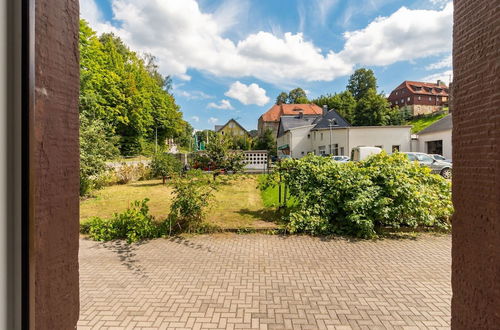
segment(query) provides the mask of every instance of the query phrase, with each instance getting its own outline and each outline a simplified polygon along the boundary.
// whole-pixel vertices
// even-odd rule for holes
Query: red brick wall
[[[453,166],[453,200],[456,211],[453,220],[452,277],[453,298],[452,303],[452,329],[499,329],[500,323],[500,133],[500,63],[500,23],[500,2],[496,0],[456,0],[454,10],[454,48],[453,55],[454,71],[453,94]]]
[[[79,315],[78,241],[79,237],[79,120],[78,115],[79,71],[78,34],[79,7],[78,0],[35,0],[35,102],[34,113],[30,113],[30,187],[31,191],[30,214],[30,329],[74,329]]]

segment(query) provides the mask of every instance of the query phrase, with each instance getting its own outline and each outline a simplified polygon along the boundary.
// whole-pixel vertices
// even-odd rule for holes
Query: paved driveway
[[[418,329],[449,328],[451,290],[450,286],[451,248],[451,236],[422,236],[417,239],[349,242],[344,240],[324,240],[304,236],[232,235],[200,235],[187,239],[159,239],[140,245],[128,246],[122,242],[98,243],[81,239],[80,249],[81,307],[79,329],[199,329],[204,328],[237,329],[249,328],[264,329],[373,329],[396,328]]]

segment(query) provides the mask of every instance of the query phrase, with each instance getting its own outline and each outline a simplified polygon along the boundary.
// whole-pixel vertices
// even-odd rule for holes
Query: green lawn
[[[208,210],[206,221],[211,224],[227,229],[250,228],[254,229],[265,228],[273,229],[278,227],[273,221],[276,217],[273,209],[265,207],[258,186],[258,176],[239,176],[237,179],[221,186],[215,194],[214,199]],[[107,218],[111,217],[115,212],[122,212],[135,200],[150,199],[149,205],[151,214],[158,219],[164,219],[169,213],[172,188],[162,185],[160,180],[153,180],[130,183],[125,185],[116,185],[108,187],[96,192],[96,197],[80,201],[80,221],[84,220],[92,216]]]
[[[408,125],[412,125],[412,133],[417,133],[427,127],[434,123],[440,119],[446,116],[448,113],[440,113],[442,114],[438,114],[430,116],[422,117],[411,120],[406,123]]]
[[[279,206],[279,195],[280,191],[278,186],[271,186],[262,191],[261,194],[264,206],[270,208],[275,208]],[[294,199],[290,195],[287,190],[287,206],[292,207],[295,203]],[[280,202],[284,203],[284,197],[285,189],[283,183],[281,186],[282,201]],[[265,175],[261,175],[259,178],[259,182],[263,182],[265,179]]]

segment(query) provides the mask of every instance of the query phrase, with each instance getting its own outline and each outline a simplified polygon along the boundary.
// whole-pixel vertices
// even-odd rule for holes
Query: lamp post
[[[328,119],[329,125],[328,124],[329,128],[330,136],[329,153],[331,157],[332,154],[332,128],[334,119]]]

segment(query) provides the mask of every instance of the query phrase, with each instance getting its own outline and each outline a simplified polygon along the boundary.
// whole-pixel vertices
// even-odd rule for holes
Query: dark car
[[[443,177],[447,179],[451,179],[452,173],[452,164],[447,162],[435,159],[429,155],[425,153],[413,152],[404,152],[407,156],[410,161],[417,161],[423,166],[429,167],[432,171],[432,173],[439,174]]]

